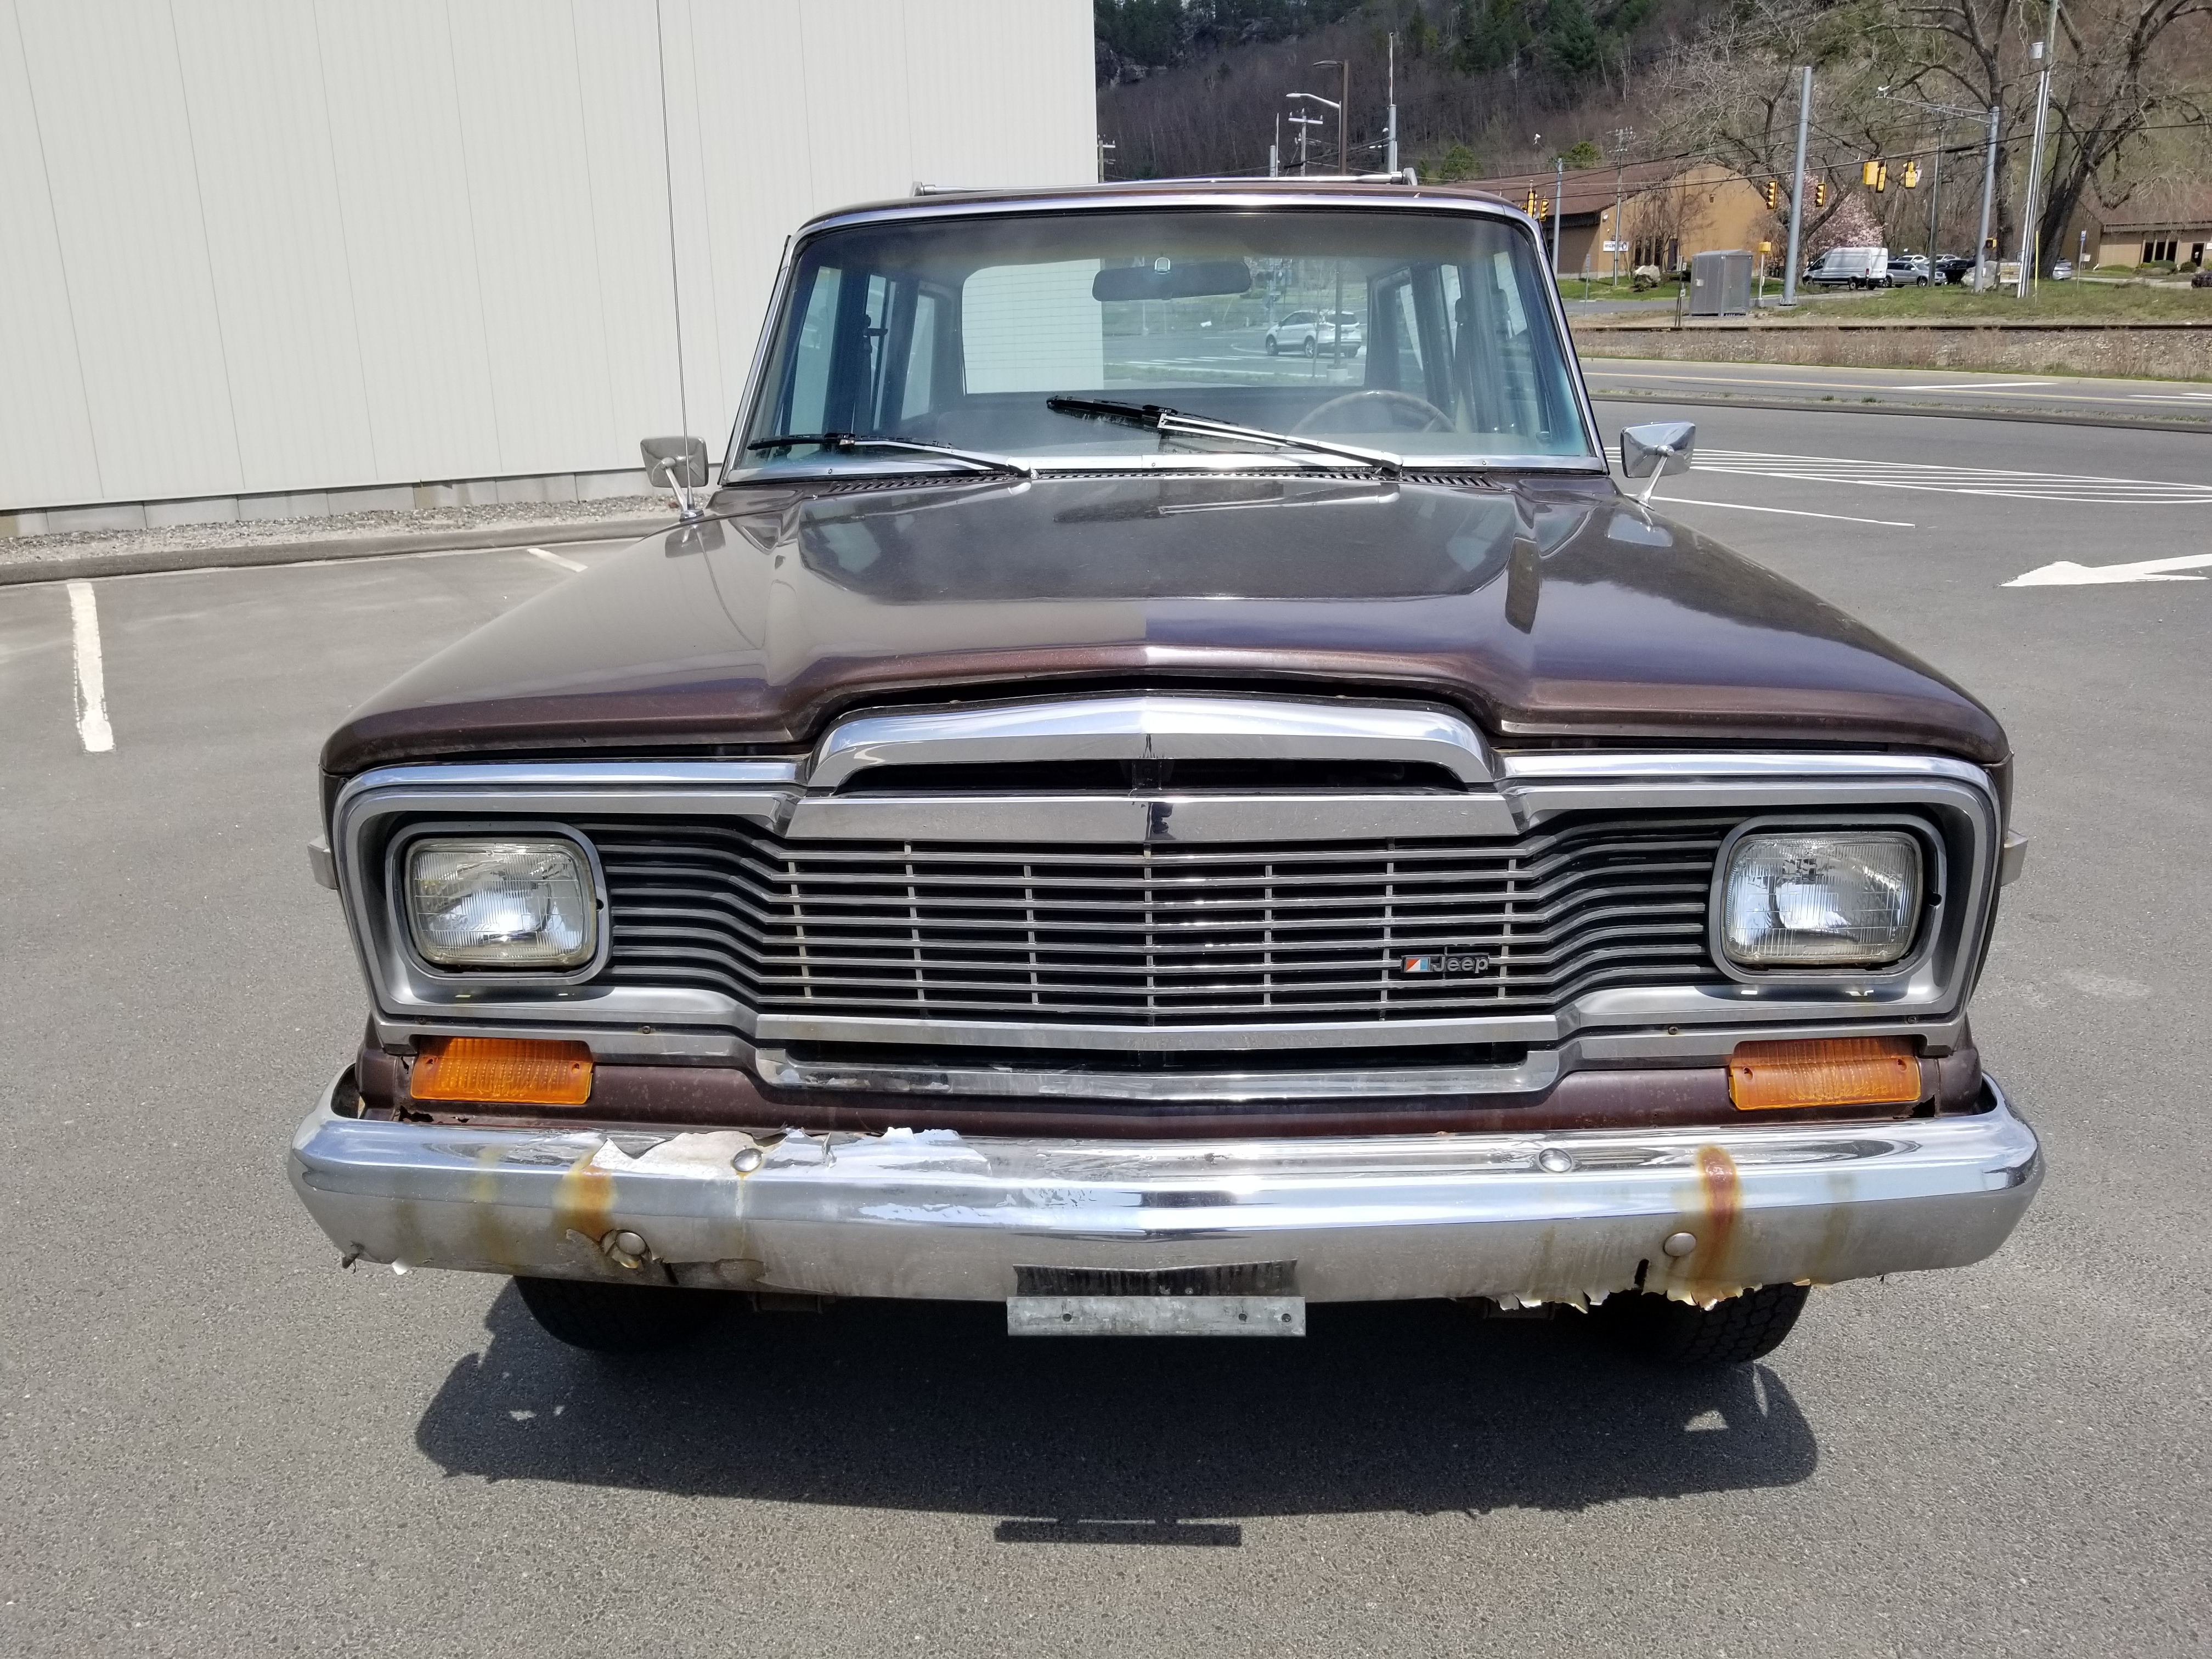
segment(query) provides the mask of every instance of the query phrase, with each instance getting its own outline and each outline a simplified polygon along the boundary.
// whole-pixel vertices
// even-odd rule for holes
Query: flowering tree
[[[1808,263],[1832,248],[1883,246],[1886,239],[1881,226],[1862,194],[1848,194],[1806,239],[1801,254]]]

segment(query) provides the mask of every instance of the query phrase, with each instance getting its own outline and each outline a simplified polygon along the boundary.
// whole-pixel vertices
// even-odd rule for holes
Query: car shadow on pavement
[[[1001,1524],[1002,1541],[1048,1538],[1235,1544],[1236,1529],[1183,1525],[1185,1518],[1340,1512],[1574,1510],[1614,1500],[1794,1484],[1813,1473],[1818,1451],[1810,1427],[1778,1377],[1764,1365],[1698,1373],[1659,1370],[1618,1357],[1583,1321],[1480,1320],[1447,1302],[1314,1307],[1305,1340],[1008,1339],[997,1304],[853,1302],[817,1313],[739,1316],[692,1347],[615,1359],[564,1348],[540,1332],[509,1285],[488,1312],[489,1346],[457,1364],[419,1422],[417,1445],[448,1474],[1042,1520]]]

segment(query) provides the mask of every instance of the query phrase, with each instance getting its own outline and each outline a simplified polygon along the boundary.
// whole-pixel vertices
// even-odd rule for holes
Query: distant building
[[[1778,221],[1765,205],[1763,189],[1733,168],[1710,162],[1686,167],[1678,161],[1654,161],[1565,172],[1560,184],[1559,270],[1564,275],[1603,275],[1652,264],[1672,273],[1700,252],[1723,250],[1758,251],[1761,240],[1772,242]],[[1548,170],[1473,180],[1469,187],[1496,195],[1516,206],[1540,209],[1548,250],[1556,175]],[[1768,255],[1767,270],[1778,273],[1783,254],[1778,246]]]
[[[2075,259],[2082,249],[2084,231],[2089,265],[2130,268],[2148,263],[2202,267],[2212,242],[2212,185],[2153,183],[2138,186],[2121,205],[2109,209],[2096,204],[2077,214],[2061,246],[2048,251],[2051,257]]]

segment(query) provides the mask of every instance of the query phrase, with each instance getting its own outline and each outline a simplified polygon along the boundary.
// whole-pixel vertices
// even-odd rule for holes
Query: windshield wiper
[[[1155,405],[1139,405],[1125,402],[1051,396],[1045,403],[1050,411],[1082,418],[1103,420],[1157,431],[1164,435],[1188,435],[1264,444],[1279,448],[1295,448],[1352,459],[1395,478],[1402,474],[1405,464],[1401,457],[1388,453],[1309,437],[1243,427]]]
[[[811,444],[848,453],[860,449],[893,450],[940,457],[963,462],[980,471],[1030,478],[1034,477],[1034,469],[1010,459],[946,446],[850,433],[833,432],[805,434],[780,434],[746,444],[747,453]]]

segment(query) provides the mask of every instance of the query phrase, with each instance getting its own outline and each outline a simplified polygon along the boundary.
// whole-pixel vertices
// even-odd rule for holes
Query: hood
[[[325,769],[341,775],[398,760],[520,753],[717,751],[805,744],[836,714],[860,703],[1003,697],[1042,689],[1174,684],[1415,696],[1455,704],[1505,744],[1557,740],[1900,745],[1996,763],[2007,748],[1994,717],[1948,680],[1832,606],[1683,526],[1645,515],[1603,478],[1556,478],[1507,485],[1274,475],[1121,476],[742,487],[722,492],[714,517],[651,538],[507,613],[410,672],[355,713],[325,745]]]

